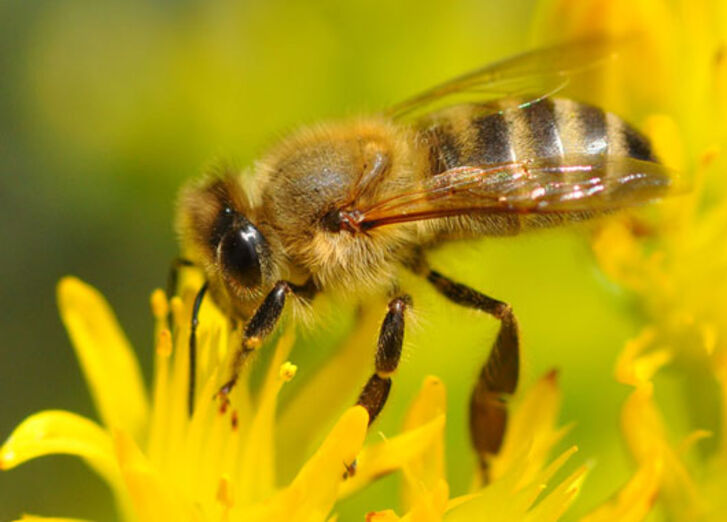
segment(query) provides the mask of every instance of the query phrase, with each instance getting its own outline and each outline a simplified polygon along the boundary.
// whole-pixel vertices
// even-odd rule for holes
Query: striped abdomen
[[[497,113],[477,105],[462,105],[446,109],[437,114],[422,127],[421,136],[428,150],[430,171],[429,175],[435,175],[453,168],[463,166],[480,166],[541,158],[557,158],[569,155],[598,155],[632,158],[656,162],[648,139],[618,117],[592,106],[565,99],[544,99],[521,107],[504,108]],[[590,218],[601,213],[586,206],[581,210],[568,212],[532,213],[475,213],[437,220],[429,225],[433,238],[439,239],[488,235],[512,235],[528,229],[548,227]]]
[[[655,161],[649,142],[645,137],[617,116],[592,106],[565,99],[544,99],[522,107],[505,108],[499,112],[493,113],[475,105],[465,105],[453,107],[440,112],[423,133],[430,150],[432,174],[463,165],[479,165],[524,160],[531,158],[556,157],[566,154],[606,154],[616,156],[629,156],[637,159]]]

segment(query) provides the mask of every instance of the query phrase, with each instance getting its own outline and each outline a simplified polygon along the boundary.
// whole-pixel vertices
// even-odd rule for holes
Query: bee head
[[[183,189],[178,210],[178,227],[185,253],[206,272],[207,278],[212,282],[219,281],[226,289],[233,306],[252,304],[260,299],[278,278],[278,272],[269,241],[254,222],[256,213],[249,203],[237,177],[230,175],[225,175],[189,185]]]

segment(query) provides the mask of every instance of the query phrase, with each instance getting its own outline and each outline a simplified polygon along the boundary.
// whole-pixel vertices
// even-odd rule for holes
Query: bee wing
[[[660,197],[675,186],[677,174],[658,163],[638,160],[630,157],[617,157],[601,155],[568,155],[561,157],[542,158],[497,164],[457,167],[434,176],[418,188],[398,194],[373,204],[367,208],[359,208],[349,213],[349,219],[358,229],[367,230],[389,224],[450,216],[477,214],[503,214],[512,213],[525,214],[564,213],[586,211],[607,211],[641,204]]]
[[[482,104],[502,98],[523,98],[522,103],[531,102],[554,94],[566,86],[571,76],[597,66],[616,56],[616,48],[625,42],[617,42],[604,38],[591,38],[527,52],[484,67],[444,83],[389,108],[385,114],[393,118],[414,117],[448,106],[460,103],[474,102]]]

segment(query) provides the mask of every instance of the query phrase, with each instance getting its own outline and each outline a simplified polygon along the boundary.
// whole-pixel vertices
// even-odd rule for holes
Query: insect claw
[[[230,404],[229,394],[231,391],[235,383],[235,380],[230,380],[221,387],[213,396],[213,400],[220,400],[220,405],[219,410],[220,414],[224,414],[227,410]]]

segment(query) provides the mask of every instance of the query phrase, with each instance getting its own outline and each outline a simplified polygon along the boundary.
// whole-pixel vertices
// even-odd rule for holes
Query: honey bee
[[[404,267],[423,277],[451,302],[485,312],[499,320],[501,326],[471,395],[470,432],[483,467],[501,445],[507,417],[503,399],[516,391],[519,369],[519,338],[517,321],[510,305],[456,282],[426,264],[426,250],[446,241],[489,236],[512,236],[525,231],[571,223],[660,198],[671,187],[673,176],[655,157],[647,137],[615,115],[594,106],[555,96],[572,76],[612,56],[610,44],[597,39],[542,49],[511,58],[447,82],[375,115],[304,128],[273,147],[254,168],[251,177],[234,172],[215,173],[184,187],[179,200],[177,224],[184,254],[207,278],[195,301],[189,357],[194,361],[196,314],[206,292],[242,329],[242,342],[218,396],[226,400],[246,359],[274,328],[288,300],[310,301],[322,291],[361,295],[389,293],[391,299],[380,329],[374,371],[357,399],[373,421],[385,404],[401,354],[406,310],[413,305],[410,296],[398,289],[397,272]],[[190,379],[190,409],[194,394],[194,364]]]

